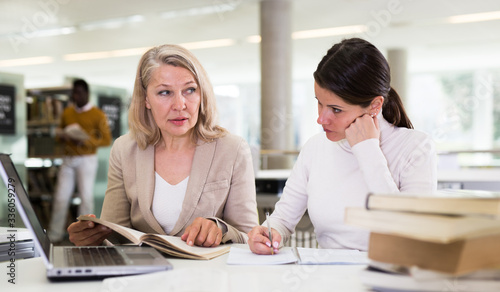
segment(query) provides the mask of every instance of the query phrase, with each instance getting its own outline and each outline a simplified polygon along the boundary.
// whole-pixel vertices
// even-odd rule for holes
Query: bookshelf
[[[63,151],[63,146],[56,141],[56,131],[60,124],[60,118],[64,109],[68,104],[71,92],[71,87],[52,87],[46,88],[30,89],[26,90],[27,102],[26,110],[27,144],[27,157],[32,162],[27,164],[27,182],[30,199],[36,207],[35,210],[40,219],[43,226],[47,229],[50,219],[52,199],[55,190],[58,170],[62,161]]]
[[[67,79],[67,85],[56,87],[37,88],[24,90],[27,100],[24,118],[26,123],[27,139],[27,152],[28,161],[32,160],[34,164],[26,165],[30,193],[32,200],[37,200],[41,214],[41,218],[50,212],[51,201],[55,187],[58,170],[62,162],[64,146],[56,142],[55,135],[60,123],[60,118],[64,108],[69,105],[72,88],[72,79]],[[89,99],[92,104],[101,108],[107,116],[114,139],[127,130],[127,112],[129,95],[126,89],[90,84],[90,94]],[[111,147],[101,147],[98,151],[99,166],[94,190],[95,198],[95,214],[99,216],[107,184],[107,171],[109,154]],[[75,215],[79,202],[79,197],[75,196],[70,207],[69,216]]]
[[[25,95],[26,91],[24,85],[25,83],[23,75],[4,72],[0,72],[0,85],[9,86],[13,86],[15,89],[15,95],[13,107],[11,107],[14,115],[9,118],[15,126],[15,130],[13,134],[0,134],[0,152],[10,154],[13,161],[22,180],[26,183],[26,170],[24,164],[27,154],[26,127],[26,99]],[[4,227],[8,222],[8,217],[10,213],[8,211],[8,192],[6,187],[2,182],[0,185],[0,222]],[[22,220],[18,220],[15,222],[21,226],[22,224]],[[4,111],[4,118],[7,116]]]
[[[28,148],[28,157],[47,158],[58,158],[62,156],[62,147],[55,141],[55,132],[60,123],[61,114],[68,103],[71,92],[71,87],[53,87],[55,88],[31,89],[27,89],[27,126]]]

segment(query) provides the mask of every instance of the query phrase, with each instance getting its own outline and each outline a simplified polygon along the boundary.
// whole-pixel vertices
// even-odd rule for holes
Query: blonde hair
[[[141,149],[145,149],[149,145],[156,145],[161,139],[161,131],[155,122],[151,112],[145,105],[147,87],[151,79],[152,73],[163,64],[184,68],[190,71],[193,75],[197,84],[200,89],[201,102],[199,110],[197,122],[193,129],[191,138],[195,144],[200,139],[206,142],[212,141],[225,135],[228,131],[217,125],[217,113],[215,96],[210,82],[207,73],[194,55],[186,49],[177,45],[162,45],[149,49],[141,58],[137,70],[133,93],[128,118],[130,132],[132,136],[136,141]]]

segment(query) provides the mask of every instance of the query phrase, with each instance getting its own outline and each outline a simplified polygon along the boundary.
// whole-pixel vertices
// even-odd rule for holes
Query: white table
[[[166,291],[170,292],[193,291],[201,292],[206,291],[222,292],[227,291],[254,291],[277,292],[300,291],[343,291],[354,292],[371,290],[360,282],[358,275],[365,265],[284,265],[262,266],[238,266],[226,264],[227,254],[209,261],[203,261],[176,259],[169,259],[175,268],[171,271],[151,275],[154,280],[140,276],[144,283],[144,289],[135,292]],[[0,262],[0,286],[2,291],[45,292],[95,292],[102,291],[102,281],[50,282],[45,275],[45,267],[40,257],[16,261],[16,285],[6,282],[9,278],[6,273],[8,262]],[[117,284],[111,289],[105,291],[125,291],[132,286],[128,279],[134,280],[137,285],[138,277],[133,278],[112,278]],[[175,275],[167,281],[172,285],[167,289],[160,289],[161,282],[170,275]]]

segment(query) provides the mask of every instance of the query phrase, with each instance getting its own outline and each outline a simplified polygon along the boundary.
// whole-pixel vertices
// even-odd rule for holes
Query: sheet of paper
[[[300,248],[296,248],[300,256],[300,264],[315,264],[336,265],[359,264],[368,264],[369,261],[366,252],[361,252],[357,250],[343,249],[322,249]]]
[[[288,264],[297,262],[297,259],[293,252],[291,248],[287,247],[282,248],[279,253],[272,255],[258,255],[253,253],[247,248],[233,247],[232,246],[230,250],[228,255],[227,264],[232,265],[271,265]]]

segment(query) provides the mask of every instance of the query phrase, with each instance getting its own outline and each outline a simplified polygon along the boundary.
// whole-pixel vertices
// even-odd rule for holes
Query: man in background
[[[56,243],[62,241],[65,235],[66,220],[69,206],[75,190],[75,183],[81,202],[78,209],[79,214],[93,214],[94,203],[93,194],[94,185],[98,166],[97,147],[111,145],[111,135],[105,114],[98,108],[89,103],[89,90],[88,85],[82,78],[73,82],[71,98],[73,104],[66,107],[61,117],[61,128],[56,137],[64,146],[64,158],[58,174],[56,190],[54,195],[52,213],[48,234],[52,242]]]

